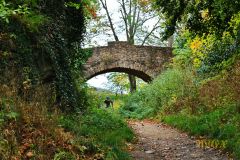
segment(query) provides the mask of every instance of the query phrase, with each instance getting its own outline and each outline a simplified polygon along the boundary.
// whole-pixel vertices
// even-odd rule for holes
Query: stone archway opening
[[[103,70],[91,75],[92,76],[86,77],[86,80],[88,80],[99,75],[100,75],[112,72],[124,73],[133,75],[141,79],[145,82],[150,83],[152,81],[152,77],[145,73],[144,72],[133,69],[120,67],[115,67],[117,68],[110,68]]]
[[[116,70],[116,68],[112,70],[105,70],[96,74],[88,79],[87,82],[91,89],[92,88],[101,92],[111,92],[115,94],[126,94],[130,93],[130,86],[128,78],[129,70],[127,71],[122,69],[117,68]],[[142,74],[140,76],[136,76],[136,74],[135,73],[137,85],[137,88],[141,88],[148,84],[151,80],[149,76],[145,75],[145,78],[146,79],[141,78],[144,77]],[[112,77],[113,74],[115,78],[110,78],[108,77]],[[116,78],[116,75],[120,77]],[[117,81],[116,83],[116,79],[118,79]]]

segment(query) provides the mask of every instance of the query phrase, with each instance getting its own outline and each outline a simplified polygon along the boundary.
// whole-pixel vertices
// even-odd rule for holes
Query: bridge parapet
[[[131,45],[126,41],[110,41],[109,43],[108,41],[108,46],[122,46]]]

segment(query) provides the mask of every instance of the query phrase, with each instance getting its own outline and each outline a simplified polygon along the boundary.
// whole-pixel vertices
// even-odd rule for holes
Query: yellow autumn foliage
[[[202,16],[203,20],[209,20],[210,19],[209,14],[209,10],[207,9],[203,10],[199,13],[201,13],[201,18]]]
[[[190,48],[192,52],[193,64],[196,68],[200,67],[201,61],[204,57],[204,53],[203,55],[202,49],[204,44],[204,42],[201,38],[197,37],[195,39],[194,38],[190,44]]]

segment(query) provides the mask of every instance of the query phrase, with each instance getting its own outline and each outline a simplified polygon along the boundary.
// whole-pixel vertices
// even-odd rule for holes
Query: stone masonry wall
[[[173,57],[172,53],[172,49],[167,47],[142,46],[130,45],[126,42],[109,42],[107,46],[93,48],[93,55],[88,60],[84,66],[84,78],[89,79],[100,74],[111,72],[123,72],[131,74],[143,79],[143,80],[148,82],[161,73],[164,68],[164,64],[169,61]]]

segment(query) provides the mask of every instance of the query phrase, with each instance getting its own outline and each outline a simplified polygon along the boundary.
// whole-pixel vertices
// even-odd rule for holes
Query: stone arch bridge
[[[103,74],[109,72],[124,72],[138,77],[147,82],[149,82],[155,77],[161,73],[164,68],[164,64],[169,61],[173,57],[172,53],[172,49],[168,47],[142,46],[131,45],[126,42],[109,42],[107,46],[93,48],[93,53],[92,55],[83,66],[83,72],[84,76],[87,80],[98,75]]]

